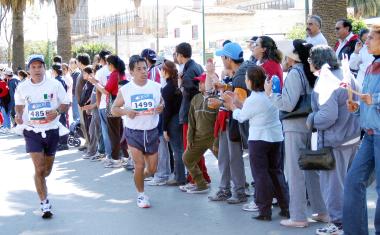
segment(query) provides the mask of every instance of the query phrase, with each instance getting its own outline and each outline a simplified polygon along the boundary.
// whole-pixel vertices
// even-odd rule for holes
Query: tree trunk
[[[72,55],[71,50],[71,23],[70,18],[71,20],[71,15],[72,14],[68,13],[57,12],[57,27],[58,31],[57,44],[57,48],[58,54],[63,57],[62,58],[63,62],[64,62],[68,63]]]
[[[313,0],[312,9],[312,14],[321,16],[322,22],[322,32],[326,38],[330,46],[334,46],[337,40],[335,32],[335,25],[338,20],[341,19],[347,18],[347,0]]]
[[[24,69],[25,68],[24,47],[24,41],[23,20],[23,10],[13,10],[12,8],[12,29],[13,35],[12,56],[12,67],[13,71],[17,71],[18,68]]]

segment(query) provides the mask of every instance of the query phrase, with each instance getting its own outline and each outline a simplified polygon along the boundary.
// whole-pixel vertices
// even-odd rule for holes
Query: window
[[[180,28],[175,28],[174,31],[174,36],[175,38],[179,38],[180,36]]]

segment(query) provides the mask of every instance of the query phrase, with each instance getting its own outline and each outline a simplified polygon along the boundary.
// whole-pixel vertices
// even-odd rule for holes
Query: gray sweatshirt
[[[288,73],[285,79],[281,94],[274,93],[270,98],[272,102],[280,111],[284,111],[289,112],[293,111],[299,100],[302,95],[306,94],[310,94],[312,91],[304,71],[302,63],[298,63],[293,65],[291,69]],[[283,127],[283,132],[298,132],[305,133],[309,132],[306,126],[306,117],[301,117],[299,118],[285,119],[282,121]]]
[[[313,91],[311,99],[313,112],[309,115],[307,120],[308,124],[318,130],[318,146],[322,148],[322,131],[324,131],[324,145],[326,146],[337,147],[360,136],[360,132],[359,117],[349,112],[346,105],[346,101],[348,100],[348,94],[346,89],[342,88],[335,89],[324,105],[318,104],[319,94]],[[332,72],[338,79],[343,80],[342,69],[332,70]],[[355,90],[355,81],[352,77],[351,83]],[[317,79],[316,83],[318,83]]]

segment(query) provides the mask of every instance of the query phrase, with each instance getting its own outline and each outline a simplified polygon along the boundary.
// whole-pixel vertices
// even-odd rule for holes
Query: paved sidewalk
[[[319,223],[311,223],[309,227],[304,229],[294,229],[282,227],[279,223],[278,208],[273,209],[273,222],[261,222],[251,219],[252,213],[241,211],[241,205],[229,205],[225,203],[209,202],[206,195],[190,195],[179,191],[177,187],[159,186],[146,186],[146,193],[151,197],[152,209],[141,209],[136,206],[136,192],[134,187],[132,173],[121,169],[105,169],[99,161],[94,163],[81,158],[81,153],[75,148],[58,153],[52,173],[48,178],[49,198],[53,206],[53,220],[41,220],[39,208],[39,200],[35,191],[33,179],[34,172],[32,162],[25,152],[23,138],[12,135],[0,135],[0,234],[8,235],[19,234],[67,234],[74,235],[79,234],[92,235],[97,234],[106,235],[127,234],[184,235],[193,234],[222,235],[226,234],[287,235],[315,234],[315,229],[324,225]],[[212,193],[217,190],[219,175],[216,159],[210,155],[206,155],[207,164],[212,180]],[[368,193],[369,218],[371,231],[374,235],[373,221],[376,193],[373,184]],[[251,181],[248,159],[245,159],[247,181]]]

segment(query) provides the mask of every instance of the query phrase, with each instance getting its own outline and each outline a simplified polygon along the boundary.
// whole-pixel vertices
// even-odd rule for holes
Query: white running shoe
[[[254,201],[250,201],[252,202],[245,204],[242,206],[242,210],[251,212],[255,212],[259,210],[258,206],[256,205]]]
[[[151,206],[149,201],[149,197],[146,195],[141,195],[137,197],[137,203],[138,207],[143,208],[150,208]]]
[[[196,185],[195,184],[187,183],[188,184],[179,186],[179,189],[183,192],[187,192],[189,190],[196,188]]]
[[[121,161],[120,160],[116,160],[110,159],[110,161],[107,161],[104,166],[106,168],[119,168],[123,165],[121,165]]]
[[[40,205],[41,210],[43,214],[42,217],[44,219],[46,219],[51,218],[53,214],[52,215],[51,209],[52,207],[48,199],[47,201],[46,199],[46,203],[41,202]]]
[[[343,229],[338,227],[332,223],[327,224],[324,228],[320,228],[316,230],[316,234],[319,235],[343,235]]]
[[[168,181],[155,179],[154,178],[150,181],[147,181],[147,185],[152,186],[161,186],[166,185],[166,182]]]

